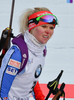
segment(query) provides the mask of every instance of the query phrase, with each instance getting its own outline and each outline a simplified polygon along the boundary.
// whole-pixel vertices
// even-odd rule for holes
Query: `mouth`
[[[48,38],[48,36],[43,36],[44,38]]]

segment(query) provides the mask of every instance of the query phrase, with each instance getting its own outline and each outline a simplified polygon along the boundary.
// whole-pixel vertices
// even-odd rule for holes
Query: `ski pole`
[[[57,77],[57,78],[47,84],[48,90],[49,88],[49,92],[48,95],[47,95],[45,100],[49,100],[48,99],[51,94],[52,92],[52,94],[56,94],[58,91],[58,87],[57,89],[59,82],[59,81],[62,75],[63,71],[62,69],[61,71]]]
[[[60,87],[60,88],[56,94],[53,98],[52,100],[59,100],[60,96],[64,97],[63,98],[63,100],[65,100],[65,94],[64,90],[65,86],[65,83],[62,83]]]

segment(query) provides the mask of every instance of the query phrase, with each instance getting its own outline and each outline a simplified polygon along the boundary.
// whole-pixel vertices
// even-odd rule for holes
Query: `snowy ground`
[[[46,7],[50,9],[57,17],[59,21],[59,24],[55,29],[53,37],[50,39],[47,45],[47,51],[46,61],[44,69],[40,78],[40,83],[44,83],[46,84],[50,81],[48,80],[53,80],[58,75],[61,70],[64,70],[64,72],[61,78],[60,83],[65,82],[67,84],[74,84],[74,78],[73,80],[74,72],[74,3],[70,4],[71,3],[67,3],[67,0],[16,0],[15,3],[15,8],[14,13],[12,29],[13,27],[13,34],[14,32],[16,36],[19,32],[19,17],[24,10],[28,8],[41,7]],[[10,15],[11,10],[11,6],[12,0],[0,0],[0,35],[4,28],[9,27]],[[72,99],[73,98],[69,99],[65,99],[67,100],[73,100],[74,98]],[[33,100],[33,98],[29,99],[32,100]],[[74,92],[73,90],[72,92]],[[51,100],[50,98],[49,100]],[[62,100],[61,98],[60,100]]]

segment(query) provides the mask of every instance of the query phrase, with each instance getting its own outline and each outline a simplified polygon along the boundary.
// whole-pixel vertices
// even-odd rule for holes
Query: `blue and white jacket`
[[[36,44],[36,48],[33,46],[35,46],[34,42],[33,44],[32,42],[26,34],[25,34],[24,38],[25,40],[24,42],[27,44],[27,48],[24,44],[19,38],[19,36],[17,36],[18,40],[15,38],[13,40],[13,44],[14,44],[7,52],[4,57],[2,62],[1,69],[0,69],[2,74],[1,75],[0,77],[1,81],[1,88],[0,95],[3,100],[6,96],[9,100],[29,100],[29,98],[32,92],[35,85],[38,80],[43,68],[45,60],[45,46],[43,46],[42,49],[38,50],[38,54],[37,56],[37,51],[35,54],[34,49],[35,48],[36,50],[37,49],[37,45]],[[19,40],[18,44],[16,41],[18,41]],[[26,51],[22,51],[24,50],[26,49]],[[22,48],[20,47],[21,45],[22,47]],[[30,46],[34,47],[32,48]],[[21,40],[23,41],[23,39]],[[32,50],[33,49],[33,52]]]

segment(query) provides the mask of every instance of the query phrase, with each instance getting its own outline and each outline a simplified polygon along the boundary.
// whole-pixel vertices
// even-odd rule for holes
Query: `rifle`
[[[63,90],[65,86],[65,82],[64,84],[63,82],[61,86],[59,90],[58,87],[59,81],[62,75],[63,71],[62,69],[61,71],[57,77],[57,78],[50,82],[48,82],[47,86],[49,90],[49,92],[45,99],[45,100],[49,100],[48,99],[52,92],[53,95],[55,95],[53,99],[51,100],[59,100],[60,96],[63,94]]]
[[[14,36],[12,32],[12,27],[11,29],[12,25],[13,14],[14,8],[15,0],[12,0],[12,4],[11,13],[10,20],[9,27],[4,30],[3,30],[0,41],[0,52],[2,49],[2,54],[0,56],[0,67],[1,65],[2,59],[9,48],[11,43],[9,42],[11,42],[11,38],[14,38]]]

